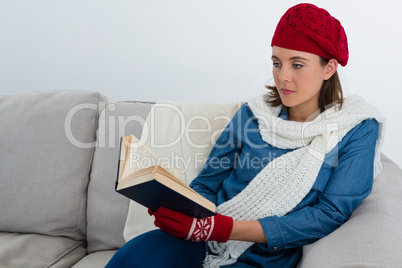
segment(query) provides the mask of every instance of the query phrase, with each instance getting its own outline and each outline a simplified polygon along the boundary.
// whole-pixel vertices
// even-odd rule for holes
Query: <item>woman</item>
[[[278,24],[271,43],[275,87],[269,87],[269,94],[252,99],[241,107],[218,139],[203,169],[190,185],[196,191],[217,205],[218,215],[203,219],[196,219],[166,208],[161,208],[149,214],[155,216],[155,225],[161,229],[144,234],[131,240],[116,253],[107,267],[176,267],[295,267],[302,254],[302,246],[313,242],[329,234],[348,220],[353,211],[372,189],[373,179],[382,168],[379,158],[383,118],[375,109],[356,96],[344,99],[337,71],[338,63],[345,67],[348,60],[348,49],[346,35],[340,23],[325,10],[310,4],[299,4],[289,9],[282,17]]]

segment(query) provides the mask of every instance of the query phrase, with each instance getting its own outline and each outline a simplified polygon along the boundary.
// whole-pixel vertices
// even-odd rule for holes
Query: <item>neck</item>
[[[293,107],[288,107],[288,116],[290,121],[303,122],[307,122],[312,121],[320,114],[320,110],[318,106],[309,109],[309,108]]]

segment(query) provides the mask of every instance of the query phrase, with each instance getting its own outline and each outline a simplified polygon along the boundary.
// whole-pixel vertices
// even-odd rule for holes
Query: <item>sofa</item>
[[[0,267],[66,267],[83,268],[104,267],[116,251],[126,242],[124,234],[130,201],[125,197],[115,192],[115,185],[120,136],[133,134],[140,137],[147,116],[153,106],[151,102],[128,101],[112,103],[104,96],[97,92],[77,90],[54,90],[39,92],[29,92],[0,96]],[[402,267],[402,178],[402,171],[392,160],[382,154],[383,171],[375,181],[372,192],[355,211],[349,221],[329,235],[303,248],[303,255],[298,267]],[[139,222],[148,215],[138,214]]]

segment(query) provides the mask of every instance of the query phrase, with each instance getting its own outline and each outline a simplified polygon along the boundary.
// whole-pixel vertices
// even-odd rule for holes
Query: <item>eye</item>
[[[282,65],[278,62],[273,62],[273,66],[276,67],[276,68],[281,66]]]
[[[295,69],[299,69],[303,67],[303,65],[301,64],[293,64],[293,66]]]

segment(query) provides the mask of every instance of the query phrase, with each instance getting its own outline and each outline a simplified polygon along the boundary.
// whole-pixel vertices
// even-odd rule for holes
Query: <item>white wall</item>
[[[0,6],[0,95],[26,91],[57,89],[80,89],[101,91],[110,101],[131,100],[141,100],[156,101],[162,99],[180,101],[187,99],[204,102],[225,102],[243,100],[264,92],[264,84],[272,82],[270,55],[270,42],[275,26],[284,12],[298,1],[236,0],[172,0],[168,1],[162,0],[68,0],[8,1],[2,0]],[[311,1],[325,8],[342,22],[349,38],[350,60],[347,66],[340,71],[346,94],[362,94],[368,101],[375,104],[388,119],[384,152],[402,167],[402,142],[398,135],[401,129],[398,111],[401,105],[402,89],[400,81],[402,67],[400,4],[396,1],[384,0],[380,3],[372,1]]]

